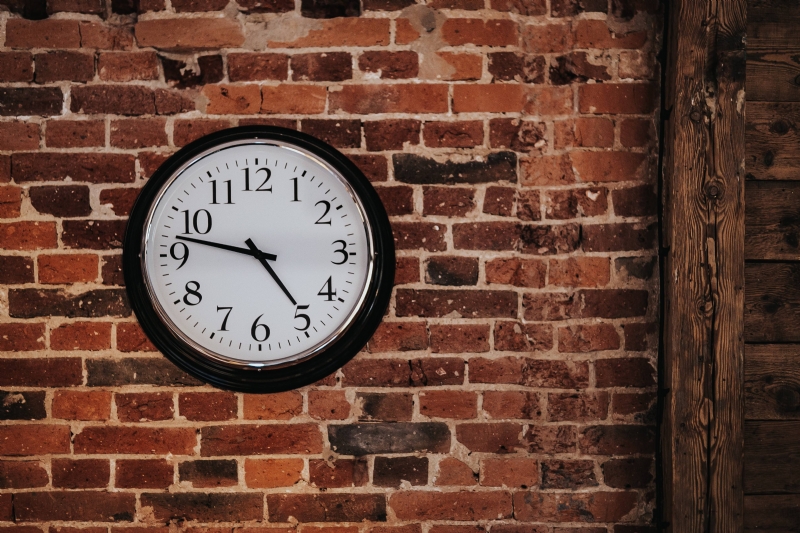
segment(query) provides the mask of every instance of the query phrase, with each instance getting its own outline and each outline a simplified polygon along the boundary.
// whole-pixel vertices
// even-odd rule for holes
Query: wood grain
[[[754,495],[745,497],[745,533],[793,533],[800,532],[800,495]]]
[[[777,51],[761,52],[754,52],[748,49],[747,64],[747,102],[765,101],[772,102],[800,102],[800,60],[798,56],[799,49],[788,50],[783,48]]]
[[[800,260],[800,182],[786,182],[750,181],[746,185],[745,222],[746,226],[745,251],[747,260]]]
[[[747,158],[747,179],[752,180],[800,180],[800,103],[747,102],[746,144]]]
[[[791,342],[800,342],[800,268],[800,263],[748,263],[745,269],[746,284],[745,311],[745,342],[762,343]]]
[[[672,533],[737,533],[742,531],[743,498],[742,481],[743,358],[744,158],[745,1],[741,0],[683,0],[672,3],[668,55],[672,56],[667,74],[665,108],[671,112],[666,126],[663,174],[665,208],[663,241],[668,247],[664,269],[664,385],[668,392],[664,400],[662,439],[664,491],[663,519]]]
[[[747,18],[748,24],[756,22],[773,22],[790,24],[800,22],[800,10],[798,10],[798,5],[797,0],[748,0],[747,5]],[[750,34],[748,32],[748,48]]]
[[[747,421],[745,425],[744,438],[745,443],[744,476],[745,490],[746,494],[765,493],[800,493],[800,446],[800,421]]]
[[[745,349],[745,418],[751,420],[800,420],[800,345],[785,344],[747,345]],[[749,451],[745,447],[745,455]],[[800,484],[800,475],[797,480]]]

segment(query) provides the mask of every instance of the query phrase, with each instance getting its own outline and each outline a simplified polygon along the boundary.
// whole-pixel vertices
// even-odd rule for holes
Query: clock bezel
[[[130,304],[146,335],[165,356],[182,369],[197,378],[220,388],[243,392],[279,392],[314,383],[336,371],[360,351],[378,327],[391,297],[395,266],[394,245],[390,224],[381,200],[366,177],[348,158],[326,143],[301,132],[272,126],[242,126],[224,130],[202,137],[181,149],[166,160],[153,174],[143,188],[133,206],[126,230],[123,248],[123,272]],[[276,144],[289,149],[295,148],[335,171],[351,189],[366,220],[368,245],[372,251],[367,280],[360,305],[334,334],[325,339],[326,343],[301,359],[280,364],[260,367],[251,363],[235,361],[224,355],[210,356],[207,348],[200,348],[163,317],[149,286],[143,266],[148,224],[159,199],[181,172],[201,158],[230,146],[248,143]]]

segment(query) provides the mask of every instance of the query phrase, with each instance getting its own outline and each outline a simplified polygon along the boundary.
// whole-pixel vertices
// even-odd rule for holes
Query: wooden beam
[[[668,532],[679,533],[738,533],[743,529],[742,455],[743,437],[744,171],[745,143],[744,103],[746,0],[677,0],[670,3],[671,14],[664,104],[665,118],[663,185],[664,210],[662,231],[664,300],[663,355],[662,469],[664,493],[662,524]]]

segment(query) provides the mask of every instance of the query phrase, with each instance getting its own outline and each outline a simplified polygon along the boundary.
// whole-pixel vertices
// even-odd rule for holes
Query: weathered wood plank
[[[785,14],[789,15],[786,20],[772,21],[748,21],[747,30],[747,44],[748,54],[755,52],[782,51],[786,52],[800,48],[800,37],[796,30],[798,21],[789,14],[797,11],[796,5],[792,10],[787,10]]]
[[[745,269],[746,296],[745,301],[745,338],[747,342],[761,343],[790,342],[800,342],[800,279],[800,263],[748,263]]]
[[[663,519],[672,533],[737,533],[742,531],[743,496],[742,489],[743,286],[744,228],[744,86],[745,70],[744,43],[746,6],[744,0],[681,0],[670,3],[669,68],[664,91],[668,96],[664,107],[670,112],[665,137],[663,176],[665,205],[663,242],[669,247],[665,257],[664,385],[667,391],[663,404],[662,445],[664,492]]]
[[[747,100],[753,102],[757,101],[780,102],[800,102],[800,60],[798,56],[800,49],[796,48],[791,51],[784,49],[780,51],[760,52],[754,52],[748,48],[747,67]],[[794,33],[798,33],[795,27]]]
[[[759,180],[800,180],[800,103],[791,103],[746,102],[747,122],[746,126],[747,178]]]
[[[795,533],[800,532],[800,495],[751,495],[744,498],[745,510],[745,533]]]
[[[800,11],[798,8],[797,0],[748,0],[747,5],[747,18],[748,24],[755,22],[773,22],[789,24],[793,23],[800,22]],[[748,46],[749,44],[749,32],[748,34]]]
[[[767,344],[765,345],[747,345],[745,349],[745,418],[753,420],[800,420],[800,344]],[[748,448],[744,448],[747,457]]]
[[[746,229],[745,246],[746,259],[755,260],[800,260],[800,182],[787,182],[750,181],[746,183],[745,218]]]
[[[750,494],[779,493],[800,493],[800,421],[746,421],[744,432],[744,479],[745,493]]]

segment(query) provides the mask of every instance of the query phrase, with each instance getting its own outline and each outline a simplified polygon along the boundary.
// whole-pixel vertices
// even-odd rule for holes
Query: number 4
[[[333,301],[333,300],[337,293],[332,287],[332,277],[329,277],[326,282],[317,294],[321,296],[327,297],[327,301]]]

